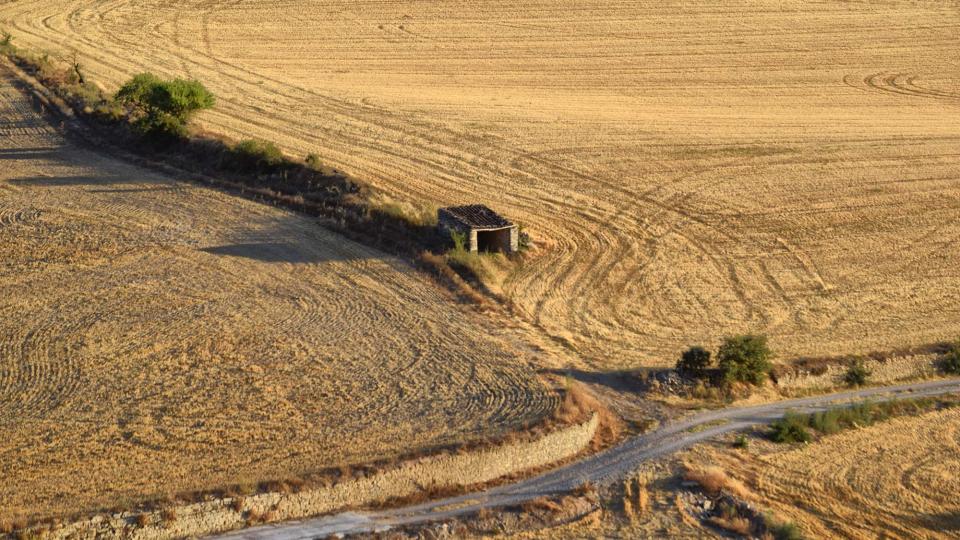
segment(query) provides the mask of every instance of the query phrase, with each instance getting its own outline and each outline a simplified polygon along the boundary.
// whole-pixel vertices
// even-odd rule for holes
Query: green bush
[[[698,377],[702,377],[709,366],[711,362],[711,352],[700,346],[693,346],[683,352],[676,365],[676,369],[680,374]]]
[[[323,169],[323,164],[320,158],[317,154],[313,153],[309,153],[305,158],[305,162],[308,167],[314,170],[319,171]]]
[[[6,52],[12,49],[12,35],[8,32],[4,31],[0,33],[0,49]]]
[[[840,406],[825,411],[804,415],[787,414],[783,419],[771,424],[771,438],[777,442],[790,442],[805,441],[804,436],[799,434],[800,430],[805,431],[809,428],[826,435],[832,434],[848,429],[867,426],[894,417],[920,413],[944,407],[956,406],[959,402],[940,398],[923,397],[874,403],[869,401],[849,406]]]
[[[741,449],[745,449],[749,446],[749,442],[746,435],[740,434],[735,439],[733,443],[733,447]]]
[[[466,244],[467,238],[466,234],[458,231],[451,230],[450,233],[451,239],[454,245],[453,251],[458,252],[466,252]]]
[[[960,375],[960,343],[954,343],[943,357],[941,360],[941,368],[946,374]]]
[[[844,377],[844,381],[847,386],[861,386],[865,385],[871,373],[865,366],[862,359],[856,359],[850,366]]]
[[[770,437],[774,442],[785,443],[808,442],[813,438],[807,428],[807,421],[804,417],[789,413],[781,419],[774,422],[771,426],[771,432]]]
[[[824,434],[833,434],[841,431],[840,420],[841,415],[839,409],[832,409],[827,411],[816,413],[811,416],[810,427]]]
[[[739,381],[759,385],[766,379],[772,367],[770,360],[772,353],[768,347],[766,335],[741,335],[726,338],[718,351],[718,363],[727,382]]]
[[[115,97],[116,101],[131,108],[135,124],[142,133],[154,136],[183,137],[187,134],[187,124],[196,111],[212,108],[215,103],[214,95],[198,81],[180,79],[164,80],[150,73],[142,73],[135,76],[121,87]]]
[[[254,139],[240,141],[231,149],[232,159],[230,164],[233,169],[244,171],[255,171],[259,173],[275,171],[285,163],[285,159],[280,149],[272,142]]]
[[[530,235],[526,232],[523,224],[519,224],[518,229],[518,250],[521,252],[528,250],[532,244]]]
[[[781,523],[768,523],[768,530],[775,540],[803,540],[804,537],[799,527],[794,522],[785,522]]]

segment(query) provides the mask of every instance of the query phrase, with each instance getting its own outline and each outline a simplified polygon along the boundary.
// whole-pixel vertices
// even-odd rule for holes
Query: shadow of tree
[[[588,371],[576,369],[547,369],[542,372],[560,376],[568,376],[577,381],[586,384],[604,386],[620,391],[636,391],[642,387],[639,376],[643,372],[635,370]]]
[[[82,186],[107,186],[139,183],[128,178],[117,176],[95,175],[78,175],[76,176],[37,176],[17,178],[8,180],[11,184],[28,187],[59,187]]]
[[[200,250],[213,255],[243,258],[270,263],[313,263],[339,261],[358,260],[364,258],[360,253],[337,249],[333,246],[316,245],[316,243],[302,244],[280,241],[265,241],[261,242],[238,243],[204,248]]]

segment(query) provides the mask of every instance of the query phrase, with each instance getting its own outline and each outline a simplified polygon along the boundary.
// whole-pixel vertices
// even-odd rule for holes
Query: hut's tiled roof
[[[465,225],[474,228],[500,228],[513,226],[513,224],[489,208],[483,205],[467,205],[463,206],[449,207],[441,209]]]

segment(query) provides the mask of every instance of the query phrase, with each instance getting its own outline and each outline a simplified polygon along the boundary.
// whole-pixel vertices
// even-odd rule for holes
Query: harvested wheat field
[[[960,464],[960,410],[951,409],[913,417],[895,419],[866,428],[827,437],[819,442],[765,456],[749,467],[761,504],[798,523],[811,538],[838,537],[867,538],[956,538],[960,530]]]
[[[535,377],[517,343],[507,332],[485,326],[407,264],[334,235],[310,219],[213,190],[162,177],[71,145],[35,114],[24,96],[4,82],[0,87],[0,360],[0,518],[42,518],[234,484],[291,478],[329,466],[373,460],[503,431],[552,411],[555,399]]]
[[[276,141],[294,155],[312,152],[401,198],[433,204],[484,202],[524,224],[542,250],[505,280],[504,291],[523,315],[556,340],[563,340],[598,368],[666,364],[689,342],[714,343],[720,335],[748,330],[766,332],[783,356],[881,350],[955,337],[959,323],[960,268],[954,263],[960,253],[960,11],[954,2],[660,1],[603,0],[530,2],[439,0],[344,2],[329,0],[162,1],[102,0],[0,0],[0,23],[22,44],[77,57],[91,77],[114,89],[131,74],[145,70],[200,79],[220,96],[218,107],[200,120],[204,127],[237,137],[253,135]]]

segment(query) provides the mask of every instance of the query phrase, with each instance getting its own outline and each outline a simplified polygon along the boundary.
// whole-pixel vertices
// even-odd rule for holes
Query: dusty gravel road
[[[482,492],[468,494],[407,507],[374,512],[349,512],[307,520],[256,527],[226,534],[218,538],[252,540],[294,540],[326,537],[330,535],[381,531],[398,526],[446,519],[486,508],[515,504],[542,496],[569,491],[587,481],[602,485],[626,475],[644,461],[671,453],[685,447],[721,434],[743,429],[751,425],[770,422],[782,416],[786,411],[813,412],[845,402],[854,402],[865,399],[886,400],[898,398],[929,396],[960,392],[960,378],[886,387],[879,387],[753,406],[732,408],[701,413],[681,422],[674,423],[654,432],[635,437],[618,446],[589,458],[523,481]],[[694,427],[712,424],[716,425],[697,431],[691,431]]]

